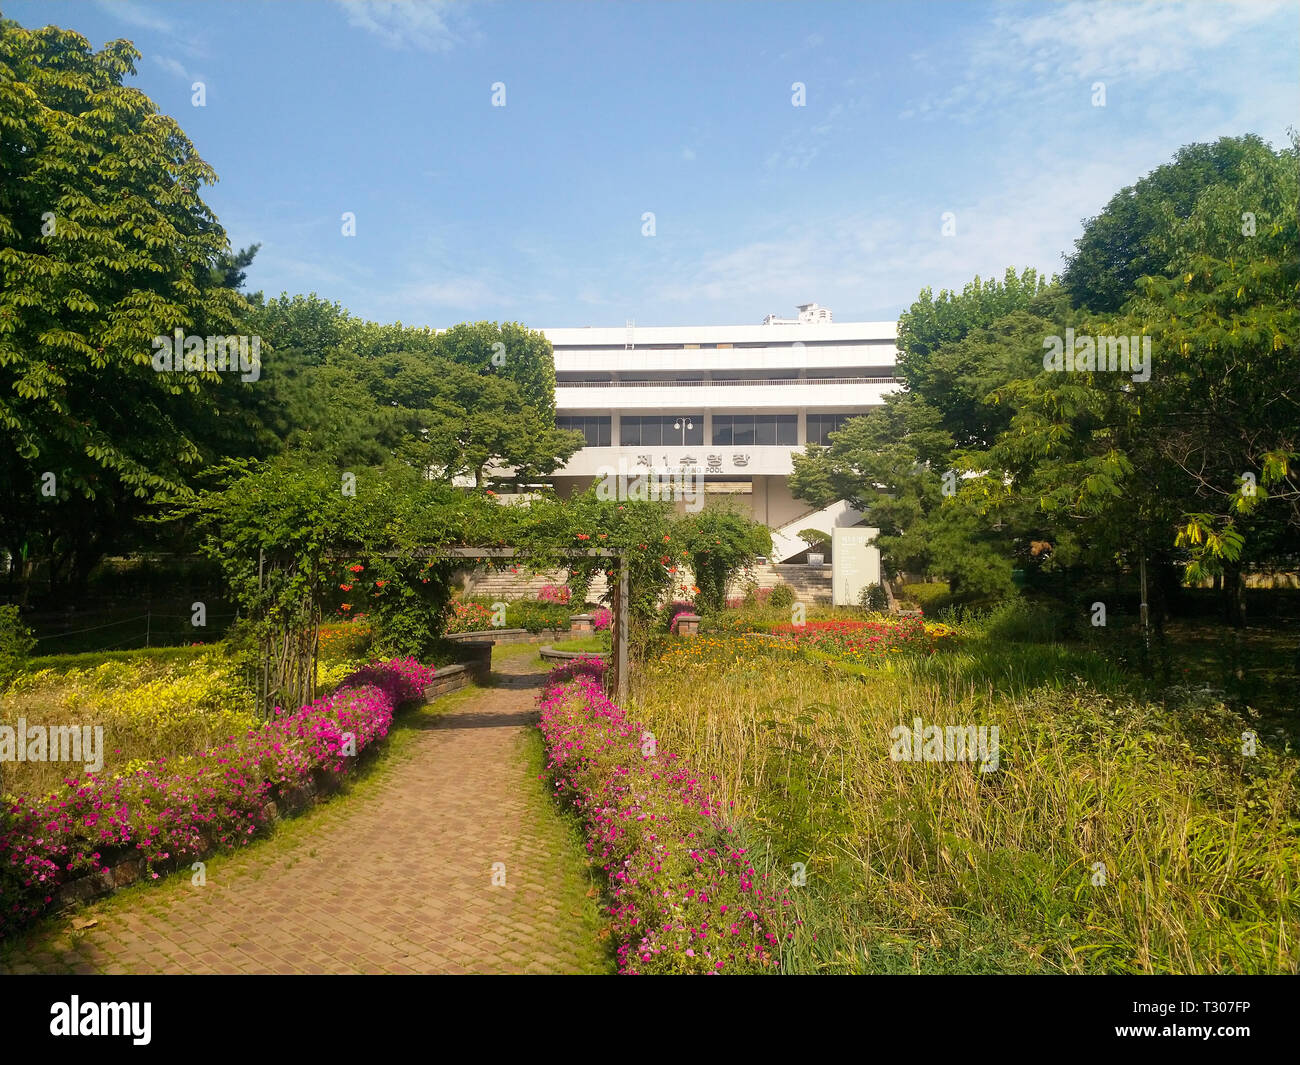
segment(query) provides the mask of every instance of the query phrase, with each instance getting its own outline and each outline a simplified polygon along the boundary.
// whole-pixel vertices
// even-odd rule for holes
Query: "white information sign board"
[[[832,605],[858,605],[862,591],[870,585],[880,583],[880,553],[873,543],[879,529],[861,526],[841,527],[832,528]]]

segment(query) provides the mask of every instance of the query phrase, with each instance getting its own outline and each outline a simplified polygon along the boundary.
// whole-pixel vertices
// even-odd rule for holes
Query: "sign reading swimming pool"
[[[832,605],[857,605],[862,591],[871,584],[880,583],[880,555],[873,542],[878,532],[875,528],[855,526],[851,527],[833,527],[832,532]]]

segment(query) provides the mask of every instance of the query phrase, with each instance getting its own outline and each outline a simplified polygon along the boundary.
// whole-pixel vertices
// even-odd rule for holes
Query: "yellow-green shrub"
[[[84,725],[103,727],[103,774],[122,773],[131,762],[184,756],[246,731],[257,724],[254,696],[244,686],[236,668],[217,651],[183,662],[111,661],[92,668],[60,672],[50,669],[19,675],[0,699],[0,720],[10,724],[23,717],[29,725]],[[23,762],[7,763],[3,790],[10,794],[44,794],[81,767],[58,762]]]

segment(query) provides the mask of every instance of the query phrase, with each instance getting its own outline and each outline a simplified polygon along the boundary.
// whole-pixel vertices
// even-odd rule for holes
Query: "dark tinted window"
[[[611,445],[611,424],[612,420],[610,416],[558,416],[555,421],[558,429],[583,432],[587,447],[607,447]]]

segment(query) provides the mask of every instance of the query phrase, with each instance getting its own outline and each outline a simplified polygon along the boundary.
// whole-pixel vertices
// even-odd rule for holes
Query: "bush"
[[[788,585],[783,583],[777,585],[772,589],[767,601],[768,606],[781,609],[788,609],[797,601],[793,589]]]
[[[534,634],[547,629],[568,630],[569,619],[573,611],[571,606],[562,602],[547,602],[525,599],[505,601],[504,625],[494,626],[493,619],[498,616],[495,604],[501,602],[482,597],[453,601],[444,620],[444,632],[451,634],[491,630],[495,627],[513,629],[524,629]]]
[[[371,649],[374,634],[372,627],[368,623],[353,621],[322,625],[319,631],[319,657],[322,662],[334,662],[351,661],[367,657]]]
[[[19,607],[15,605],[0,606],[0,686],[6,683],[19,672],[35,647],[36,641],[30,629],[22,623],[19,612]]]
[[[676,538],[685,547],[694,579],[696,604],[701,610],[715,610],[722,607],[728,587],[736,575],[752,564],[757,557],[771,551],[771,539],[769,530],[748,516],[726,506],[708,507],[699,514],[689,514],[677,520],[673,527]]]
[[[878,583],[873,583],[862,590],[859,599],[860,605],[866,610],[874,612],[885,612],[888,608],[888,596],[883,586]]]
[[[449,605],[449,610],[443,621],[443,632],[449,634],[484,631],[492,628],[493,609],[483,602],[454,600]]]
[[[974,628],[983,630],[986,637],[994,642],[1043,643],[1058,642],[1070,636],[1072,627],[1062,605],[1052,602],[1032,601],[1020,598],[1006,601],[972,622]]]
[[[569,626],[569,618],[573,612],[570,606],[564,603],[549,603],[520,599],[508,603],[506,613],[506,628],[523,628],[533,634],[548,629],[568,630]]]

